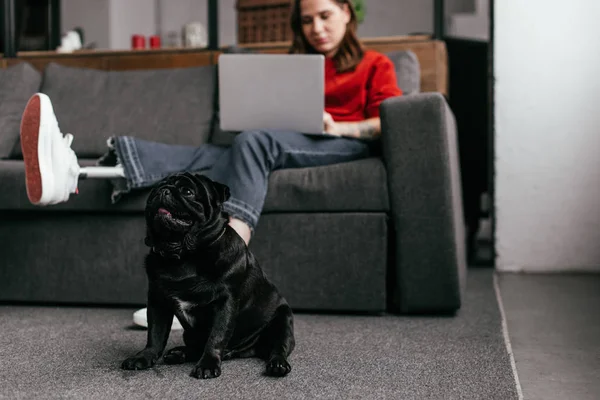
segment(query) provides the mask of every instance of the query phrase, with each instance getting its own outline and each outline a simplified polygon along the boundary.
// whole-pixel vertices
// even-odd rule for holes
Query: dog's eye
[[[192,190],[187,187],[183,186],[184,187],[180,187],[179,190],[182,195],[188,197],[194,196],[194,194]]]

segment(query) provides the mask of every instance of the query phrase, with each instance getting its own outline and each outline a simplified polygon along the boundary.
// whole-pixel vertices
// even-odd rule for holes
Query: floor
[[[565,400],[600,400],[600,275],[543,275],[499,274],[496,278],[497,288],[505,317],[509,341],[512,349],[523,398],[527,400]]]
[[[503,334],[501,314],[493,286],[493,270],[472,270],[468,275],[463,307],[455,317],[439,316],[356,315],[325,313],[296,313],[294,320],[296,347],[291,355],[292,373],[283,380],[263,377],[264,363],[256,359],[237,360],[223,363],[222,379],[198,381],[189,377],[192,366],[188,364],[170,366],[160,362],[149,371],[124,371],[119,368],[121,361],[140,350],[145,342],[147,330],[131,326],[132,308],[114,307],[72,307],[13,305],[0,306],[0,399],[129,399],[182,399],[199,398],[222,399],[377,399],[464,399],[509,400],[518,398],[512,369]],[[182,344],[181,331],[169,336],[168,349]]]

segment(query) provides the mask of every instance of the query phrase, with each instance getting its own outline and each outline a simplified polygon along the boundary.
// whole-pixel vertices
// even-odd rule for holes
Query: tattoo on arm
[[[379,120],[374,119],[357,122],[345,122],[337,123],[335,130],[338,135],[351,137],[361,139],[375,139],[379,137],[380,131],[379,124]]]
[[[370,123],[366,121],[364,122],[360,122],[356,124],[356,129],[358,134],[357,137],[361,139],[372,139],[376,137],[377,135],[377,130],[375,126],[374,126]]]

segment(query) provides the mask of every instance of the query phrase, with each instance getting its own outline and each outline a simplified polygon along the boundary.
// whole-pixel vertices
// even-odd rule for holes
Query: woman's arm
[[[337,123],[337,131],[340,136],[346,136],[361,139],[375,139],[379,137],[381,132],[381,125],[379,116],[362,121],[356,122],[349,122]]]
[[[380,136],[381,130],[381,125],[379,116],[356,122],[335,122],[329,113],[325,113],[324,118],[324,131],[329,134],[367,140],[372,139],[376,139]]]

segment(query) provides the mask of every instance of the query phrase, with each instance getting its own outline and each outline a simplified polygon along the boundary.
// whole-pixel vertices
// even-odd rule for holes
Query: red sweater
[[[376,51],[366,50],[362,60],[352,72],[337,73],[332,59],[326,59],[325,66],[325,110],[330,113],[335,121],[342,122],[352,122],[359,121],[374,117],[379,117],[379,106],[382,101],[390,97],[402,95],[402,90],[398,87],[394,64],[388,57]]]

